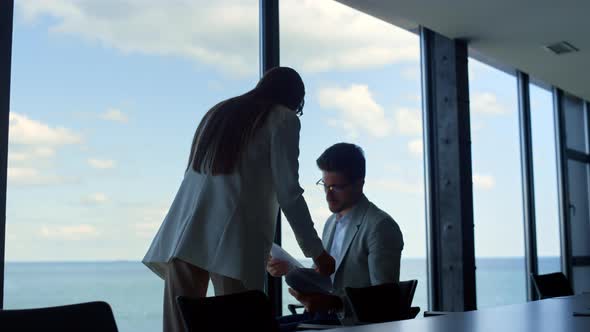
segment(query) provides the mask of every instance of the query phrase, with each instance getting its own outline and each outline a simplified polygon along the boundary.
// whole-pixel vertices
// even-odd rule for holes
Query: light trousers
[[[176,302],[176,296],[184,296],[196,298],[206,297],[209,281],[211,279],[216,296],[225,295],[242,292],[247,290],[241,281],[214,273],[209,272],[196,266],[176,258],[175,257],[168,265],[164,291],[163,332],[186,332],[179,307]]]

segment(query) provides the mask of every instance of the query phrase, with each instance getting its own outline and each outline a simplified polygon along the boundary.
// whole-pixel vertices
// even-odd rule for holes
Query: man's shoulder
[[[373,203],[369,201],[368,200],[367,212],[366,210],[365,217],[366,221],[368,221],[372,223],[387,222],[388,221],[393,223],[397,225],[395,221],[389,214],[378,207]]]

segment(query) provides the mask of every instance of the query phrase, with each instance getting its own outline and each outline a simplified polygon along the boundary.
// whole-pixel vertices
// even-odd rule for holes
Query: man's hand
[[[289,272],[291,267],[289,263],[285,261],[277,259],[275,259],[271,257],[269,261],[267,262],[267,266],[266,268],[269,274],[274,277],[281,277],[285,275]]]
[[[321,274],[324,275],[329,276],[334,273],[335,269],[335,263],[336,265],[334,258],[331,256],[324,250],[319,256],[313,259],[315,264],[315,270]]]
[[[328,312],[334,310],[340,310],[343,305],[341,299],[337,296],[318,293],[300,293],[289,287],[289,293],[296,299],[303,304],[306,310],[310,312]]]

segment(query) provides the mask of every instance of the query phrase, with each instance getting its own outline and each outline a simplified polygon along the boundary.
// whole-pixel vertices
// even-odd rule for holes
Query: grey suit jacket
[[[336,262],[336,269],[333,278],[334,294],[342,298],[345,310],[338,315],[343,325],[354,324],[356,320],[345,294],[344,287],[364,287],[399,281],[401,253],[403,249],[403,238],[399,226],[388,214],[381,210],[363,196],[350,212],[349,224],[344,236],[341,259]],[[326,249],[330,250],[333,239],[337,215],[335,214],[328,219],[322,235],[322,240]]]

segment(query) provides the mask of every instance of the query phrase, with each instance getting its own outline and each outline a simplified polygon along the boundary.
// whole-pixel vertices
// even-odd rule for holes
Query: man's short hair
[[[322,171],[343,173],[351,182],[361,179],[365,179],[366,170],[364,153],[361,147],[354,144],[346,143],[337,143],[325,150],[317,160],[317,165]]]

